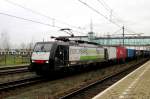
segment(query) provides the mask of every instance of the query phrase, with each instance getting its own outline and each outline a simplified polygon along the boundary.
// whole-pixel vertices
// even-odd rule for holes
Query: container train
[[[63,38],[59,38],[52,42],[37,42],[35,45],[31,58],[30,70],[34,71],[38,74],[48,74],[52,72],[59,71],[66,69],[74,68],[81,66],[93,66],[89,64],[104,62],[109,61],[116,61],[120,62],[121,61],[125,62],[127,60],[131,60],[137,58],[135,57],[148,56],[150,55],[149,51],[129,49],[127,49],[124,47],[119,46],[115,47],[104,47],[100,45],[95,43],[77,40],[71,41],[69,39]]]

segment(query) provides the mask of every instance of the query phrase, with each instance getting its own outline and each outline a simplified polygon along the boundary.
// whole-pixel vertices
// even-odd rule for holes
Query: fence
[[[0,66],[3,65],[11,65],[24,64],[29,64],[30,62],[30,55],[20,55],[12,54],[14,55],[9,55],[5,54],[7,55],[0,55]]]

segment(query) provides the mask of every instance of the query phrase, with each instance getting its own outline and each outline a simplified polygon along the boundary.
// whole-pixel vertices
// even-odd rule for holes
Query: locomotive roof
[[[67,42],[60,42],[54,41],[51,41],[47,42],[36,42],[40,44],[43,44],[52,43],[50,44],[55,43],[59,45],[69,45],[69,43]]]
[[[103,47],[95,43],[89,42],[91,43],[82,42],[78,42],[80,43],[72,41],[68,42],[58,41],[49,41],[47,42],[36,42],[42,44],[46,43],[44,44],[50,43],[54,43],[58,45],[70,45],[83,46],[91,46],[95,47],[93,46],[98,47],[96,46]]]

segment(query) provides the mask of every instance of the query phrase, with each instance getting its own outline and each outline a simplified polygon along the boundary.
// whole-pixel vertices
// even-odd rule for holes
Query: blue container
[[[127,57],[129,58],[133,58],[135,55],[135,50],[133,49],[127,49]]]

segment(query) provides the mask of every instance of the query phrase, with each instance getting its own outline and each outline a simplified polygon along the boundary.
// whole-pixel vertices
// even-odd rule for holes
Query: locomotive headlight
[[[33,63],[36,61],[32,60],[32,64]]]
[[[44,62],[47,63],[49,63],[49,61]]]

